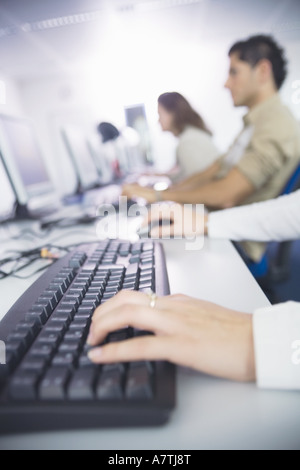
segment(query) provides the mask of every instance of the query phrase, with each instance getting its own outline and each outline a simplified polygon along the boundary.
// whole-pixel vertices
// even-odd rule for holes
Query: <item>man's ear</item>
[[[257,72],[258,72],[261,83],[266,83],[269,79],[274,80],[273,75],[273,70],[271,62],[267,59],[261,59],[256,65]]]

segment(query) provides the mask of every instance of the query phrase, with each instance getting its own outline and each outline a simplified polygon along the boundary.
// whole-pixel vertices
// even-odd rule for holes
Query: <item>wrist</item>
[[[208,235],[208,227],[209,217],[210,216],[206,215],[204,217],[204,235]]]

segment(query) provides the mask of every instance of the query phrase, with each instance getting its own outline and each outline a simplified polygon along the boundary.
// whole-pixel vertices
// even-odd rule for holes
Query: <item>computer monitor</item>
[[[87,139],[84,133],[78,126],[68,125],[62,129],[61,134],[68,153],[72,162],[78,178],[78,192],[84,192],[99,186],[101,182],[97,167],[89,149]]]
[[[135,104],[137,105],[127,106],[124,108],[125,114],[126,125],[132,128],[139,134],[140,138],[140,146],[143,153],[144,159],[144,163],[152,164],[153,163],[151,142],[148,123],[147,118],[145,106],[144,104]]]
[[[14,215],[14,211],[16,199],[16,197],[10,183],[2,161],[0,157],[0,185],[2,197],[0,199],[0,222],[3,222],[9,219]]]
[[[91,155],[98,170],[99,177],[102,184],[108,184],[114,181],[115,177],[114,173],[113,168],[106,154],[105,145],[100,142],[99,137],[96,133],[94,134],[89,134],[87,138],[87,143],[89,151]]]
[[[55,190],[50,178],[38,144],[32,120],[4,115],[0,115],[0,149],[4,165],[10,181],[16,195],[17,202],[20,206],[24,207],[34,200],[37,205],[42,204],[42,196],[48,196],[54,194]]]

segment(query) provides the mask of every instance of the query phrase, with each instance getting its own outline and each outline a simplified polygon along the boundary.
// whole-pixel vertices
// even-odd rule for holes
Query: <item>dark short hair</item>
[[[285,80],[287,73],[287,63],[284,51],[276,42],[273,37],[266,35],[258,35],[247,38],[249,39],[236,42],[229,51],[229,56],[234,53],[238,54],[240,60],[247,62],[254,68],[260,60],[266,59],[271,63],[273,72],[274,79],[277,89],[279,90]]]
[[[101,122],[97,127],[97,129],[100,134],[102,138],[103,143],[105,143],[112,140],[116,140],[120,135],[120,133],[116,127],[112,124],[107,122]]]
[[[169,112],[173,114],[174,118],[174,125],[178,133],[182,133],[188,125],[192,126],[204,131],[211,135],[211,132],[204,121],[204,120],[192,107],[185,97],[183,97],[180,93],[176,92],[168,92],[160,95],[158,99],[158,103],[162,106]]]

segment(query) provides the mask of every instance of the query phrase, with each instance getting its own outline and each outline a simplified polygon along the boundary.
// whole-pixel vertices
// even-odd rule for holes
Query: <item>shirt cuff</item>
[[[300,303],[294,302],[288,302],[286,303],[256,310],[253,317],[253,326],[257,384],[259,388],[300,390]]]

